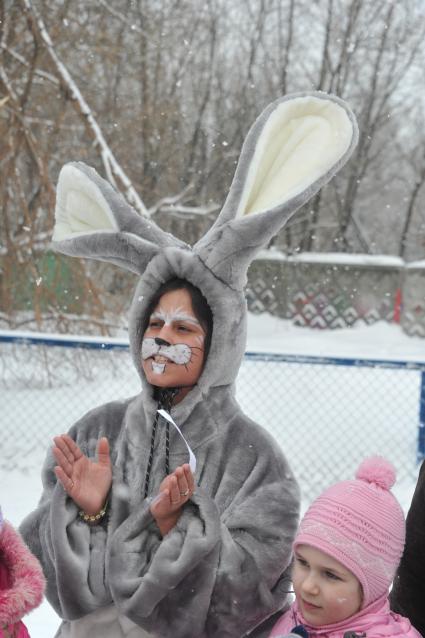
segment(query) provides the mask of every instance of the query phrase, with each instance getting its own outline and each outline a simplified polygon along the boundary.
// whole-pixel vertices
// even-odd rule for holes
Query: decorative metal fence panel
[[[425,337],[425,261],[419,262],[411,262],[406,268],[403,286],[403,312],[401,316],[401,326],[406,333],[413,336]]]
[[[306,253],[295,256],[287,256],[275,249],[263,252],[252,264],[248,272],[247,299],[249,311],[258,314],[264,312],[287,319],[296,325],[322,329],[346,328],[357,324],[370,325],[378,321],[395,322],[400,324],[404,332],[411,336],[425,337],[425,262],[405,263],[401,258],[384,256]]]
[[[262,257],[255,260],[249,268],[247,294],[248,306],[252,312],[267,312],[293,321],[296,325],[330,329],[350,326],[359,323],[371,324],[379,320],[400,321],[402,328],[407,335],[425,337],[425,261],[409,263],[398,257],[337,253],[303,253],[289,256],[280,249],[279,234],[273,249],[264,251]],[[206,232],[216,218],[216,211],[204,215],[175,212],[172,206],[157,213],[155,219],[163,229],[193,244]]]
[[[359,325],[369,325],[379,321],[398,323],[407,335],[425,338],[425,261],[407,263],[399,257],[336,253],[305,253],[289,256],[275,248],[262,251],[249,267],[246,294],[249,311],[258,314],[265,312],[288,320],[296,325],[319,329],[336,329]],[[85,290],[79,290],[81,276],[71,276],[68,263],[59,256],[50,254],[37,256],[37,267],[43,274],[43,286],[53,294],[61,311],[61,324],[91,321],[90,312],[86,313],[84,302]],[[132,296],[129,292],[135,282],[130,276],[112,265],[87,264],[88,269],[96,268],[95,279],[106,293],[103,302],[112,315],[119,314],[129,305]],[[16,309],[23,310],[31,307],[32,295],[20,281],[15,291],[19,301]],[[0,314],[0,328],[16,327],[14,315]],[[208,216],[197,216],[196,228],[206,228],[211,221]],[[169,223],[170,231],[176,235],[181,219],[174,217]],[[66,282],[56,291],[58,275]],[[55,325],[57,329],[59,319],[56,315],[47,326]],[[49,307],[47,298],[40,306],[42,312]],[[42,320],[49,322],[50,312]],[[35,325],[35,316],[31,325]]]
[[[398,482],[413,481],[417,473],[418,439],[420,444],[419,455],[423,455],[423,427],[425,382],[425,364],[382,361],[324,358],[247,353],[237,381],[237,398],[245,412],[271,434],[287,456],[300,483],[305,497],[311,499],[333,481],[352,475],[361,459],[372,454],[382,454],[389,458],[398,469]],[[39,339],[16,340],[11,334],[0,333],[0,365],[1,425],[0,464],[3,469],[20,469],[24,471],[40,467],[53,436],[66,431],[84,413],[102,403],[134,395],[140,391],[140,383],[130,358],[126,343],[116,340],[87,339],[78,341],[64,338],[53,340],[48,335]]]

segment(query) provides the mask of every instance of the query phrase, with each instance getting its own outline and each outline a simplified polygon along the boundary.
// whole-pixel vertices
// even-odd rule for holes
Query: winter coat
[[[247,629],[281,604],[287,586],[279,581],[290,560],[290,547],[298,523],[298,489],[290,469],[278,447],[267,434],[242,414],[228,389],[211,390],[209,406],[203,401],[193,410],[193,419],[178,419],[184,402],[172,411],[175,421],[181,425],[196,454],[198,488],[174,529],[162,539],[143,494],[153,412],[149,413],[143,404],[143,395],[127,402],[116,402],[96,409],[71,428],[70,434],[84,451],[94,457],[96,443],[101,436],[107,436],[111,445],[114,470],[112,491],[109,500],[110,513],[107,525],[91,528],[78,519],[76,506],[54,479],[54,459],[49,459],[43,473],[44,491],[38,510],[24,522],[22,529],[34,552],[39,556],[48,580],[47,597],[60,616],[69,621],[80,619],[94,611],[115,604],[123,616],[158,636],[235,636],[241,606],[246,616]],[[158,434],[151,476],[150,493],[155,495],[164,476],[165,427]],[[187,460],[187,453],[178,437],[170,431],[170,467],[174,468]],[[92,616],[95,626],[103,622],[103,613]],[[90,635],[104,636],[104,631]]]
[[[406,539],[404,552],[394,580],[393,586],[390,596],[390,603],[392,609],[408,617],[412,623],[421,634],[425,635],[425,537],[425,460],[421,466],[418,480],[406,521]]]
[[[87,455],[93,458],[99,437],[108,437],[114,471],[107,522],[91,528],[78,518],[77,507],[57,482],[53,469],[56,462],[49,453],[43,472],[44,491],[38,508],[22,524],[22,533],[42,563],[47,577],[47,597],[64,621],[58,635],[64,638],[138,636],[185,638],[239,637],[283,606],[288,589],[287,570],[298,519],[299,491],[291,470],[276,441],[242,412],[234,397],[234,384],[245,348],[246,334],[246,303],[243,290],[250,260],[296,210],[318,190],[348,158],[358,137],[354,116],[342,101],[320,94],[276,100],[258,119],[247,138],[228,199],[214,226],[193,248],[162,231],[150,220],[139,216],[95,171],[80,163],[63,167],[58,185],[54,247],[64,253],[110,261],[141,275],[129,317],[130,348],[144,388],[141,394],[126,401],[111,402],[92,411],[71,428],[70,435]],[[142,326],[149,304],[161,284],[179,276],[200,289],[213,312],[213,329],[209,353],[198,383],[170,412],[196,456],[196,490],[173,529],[162,538],[148,507],[164,476],[165,425],[159,423],[147,498],[143,497],[153,421],[158,407],[141,365]],[[177,431],[170,429],[170,471],[188,461],[187,450]],[[297,164],[304,141],[307,145],[305,161],[301,161],[299,179],[291,162],[285,179],[287,157]],[[283,153],[287,133],[291,135],[302,121],[304,125]],[[336,131],[326,120],[337,120]]]
[[[349,634],[358,636],[363,634],[367,638],[393,638],[397,636],[401,638],[421,638],[420,634],[416,631],[407,618],[390,611],[388,597],[384,595],[354,615],[338,623],[317,628],[308,625],[304,620],[295,601],[291,607],[277,622],[268,638],[282,638],[290,634],[297,625],[302,625],[308,633],[309,638],[343,638]]]
[[[45,582],[40,564],[25,544],[19,534],[8,522],[4,522],[0,534],[0,638],[30,638],[27,630],[21,619],[40,604],[43,598]]]
[[[18,622],[11,625],[4,626],[3,628],[0,628],[0,638],[31,638],[26,627],[22,621],[18,621]]]

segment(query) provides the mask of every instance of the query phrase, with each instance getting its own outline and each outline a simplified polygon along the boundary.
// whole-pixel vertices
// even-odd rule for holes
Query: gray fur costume
[[[255,254],[282,228],[293,212],[317,192],[349,158],[358,137],[354,115],[340,99],[321,93],[289,95],[271,104],[254,123],[244,145],[229,196],[215,224],[193,248],[160,230],[151,220],[140,217],[95,171],[80,163],[66,165],[60,173],[53,248],[68,255],[90,257],[114,263],[142,276],[132,304],[129,324],[131,352],[142,381],[143,393],[133,398],[100,406],[87,414],[71,428],[70,435],[89,457],[94,457],[99,437],[108,437],[114,471],[107,524],[90,528],[76,516],[78,508],[55,479],[53,454],[49,454],[43,470],[44,491],[38,507],[22,524],[22,534],[42,563],[48,582],[47,597],[64,621],[57,635],[79,637],[159,636],[177,638],[236,637],[245,634],[284,604],[288,587],[286,572],[291,556],[291,545],[298,523],[299,494],[295,479],[275,440],[243,414],[234,397],[234,384],[246,344],[246,304],[243,291],[247,269]],[[151,431],[157,404],[141,368],[142,323],[149,303],[161,284],[175,277],[186,279],[201,290],[213,312],[213,332],[209,355],[197,385],[170,412],[197,456],[196,491],[174,528],[162,539],[143,494]],[[164,476],[165,427],[158,428],[149,492],[155,495]],[[170,431],[170,469],[188,461],[186,447],[177,432]]]

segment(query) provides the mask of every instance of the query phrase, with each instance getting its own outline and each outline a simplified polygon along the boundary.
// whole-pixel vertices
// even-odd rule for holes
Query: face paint
[[[158,363],[154,361],[152,361],[152,371],[156,374],[161,374],[164,372],[165,368],[165,363]]]
[[[169,311],[159,306],[158,310],[154,311],[151,316],[151,321],[156,319],[163,322],[164,325],[170,326],[174,322],[187,322],[196,326],[200,326],[200,324],[196,317],[192,314],[189,314],[185,312],[184,308],[180,307],[173,309]]]
[[[155,340],[155,338],[149,337],[143,340],[142,345],[142,359],[144,360],[158,355],[157,359],[160,357],[164,357],[168,360],[176,364],[185,365],[189,363],[192,357],[192,350],[185,342],[167,346],[163,345],[158,345]],[[165,361],[157,364],[159,372],[161,366],[165,367],[167,361]],[[154,360],[151,367],[154,367],[155,362]]]
[[[142,364],[148,382],[159,387],[192,387],[197,381],[202,371],[204,359],[204,351],[205,331],[193,312],[191,298],[189,292],[183,288],[163,294],[152,314],[142,342]]]

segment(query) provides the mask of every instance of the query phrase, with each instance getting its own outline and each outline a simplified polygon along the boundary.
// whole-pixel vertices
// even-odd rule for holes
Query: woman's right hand
[[[53,453],[58,464],[54,469],[56,476],[68,494],[82,511],[90,515],[95,515],[104,507],[112,482],[112,471],[108,439],[104,436],[100,439],[97,448],[97,462],[90,460],[81,450],[69,435],[64,434],[54,438]]]
[[[162,482],[159,489],[159,493],[153,500],[150,506],[150,510],[163,537],[175,526],[181,514],[184,504],[190,499],[194,492],[195,488],[195,482],[189,464],[184,464],[166,477]]]

